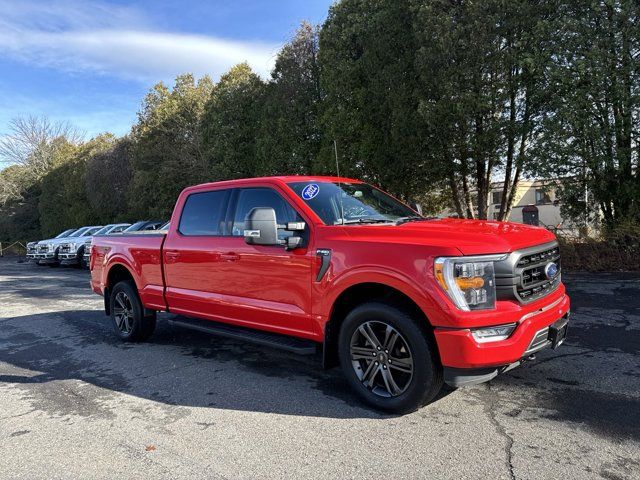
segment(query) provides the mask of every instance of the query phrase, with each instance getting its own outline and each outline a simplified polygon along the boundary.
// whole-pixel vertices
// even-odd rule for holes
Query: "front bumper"
[[[569,312],[550,326],[542,329],[536,332],[523,357],[519,360],[508,365],[497,367],[469,368],[464,368],[444,367],[444,382],[453,387],[458,387],[472,385],[486,382],[494,378],[499,374],[503,373],[519,366],[524,362],[533,360],[535,357],[535,353],[545,348],[557,348],[563,343],[566,337],[566,333],[569,319]]]
[[[517,327],[508,339],[500,341],[481,343],[476,342],[469,328],[456,329],[452,328],[436,328],[434,332],[440,354],[442,365],[447,369],[484,369],[495,370],[504,369],[543,348],[550,346],[546,341],[545,333],[550,326],[564,317],[568,318],[570,307],[570,301],[568,296],[564,294],[562,296],[536,310],[523,315],[517,322]]]
[[[57,255],[54,251],[53,253],[44,253],[36,254],[36,255],[35,259],[39,262],[45,264],[58,263],[58,260]]]
[[[58,255],[61,264],[66,265],[74,265],[79,263],[79,261],[77,253],[73,252],[74,253],[62,253]]]

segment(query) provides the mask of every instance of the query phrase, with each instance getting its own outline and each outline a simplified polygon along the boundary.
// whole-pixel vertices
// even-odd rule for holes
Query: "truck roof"
[[[259,177],[236,179],[214,182],[210,182],[192,186],[185,188],[185,191],[198,190],[209,187],[218,186],[238,186],[269,182],[287,183],[294,182],[307,182],[311,181],[326,182],[362,183],[362,181],[345,177],[329,176],[322,176],[316,175],[312,176],[292,175],[286,176],[275,176]]]

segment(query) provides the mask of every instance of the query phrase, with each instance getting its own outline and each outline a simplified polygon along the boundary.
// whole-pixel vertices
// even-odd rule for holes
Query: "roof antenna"
[[[342,200],[343,192],[341,186],[340,175],[338,155],[337,146],[337,142],[334,138],[333,142],[334,144],[334,149],[337,175],[338,179],[337,181],[339,189],[339,193],[340,213],[341,215],[340,224],[344,224],[345,220],[344,215],[343,198]]]

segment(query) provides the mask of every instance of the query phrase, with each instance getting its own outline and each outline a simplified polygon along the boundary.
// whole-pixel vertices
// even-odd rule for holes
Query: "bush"
[[[558,238],[561,248],[563,270],[583,270],[596,272],[611,271],[640,271],[640,225],[633,223],[625,223],[616,227],[603,230],[597,238],[581,238],[565,237],[559,234]]]

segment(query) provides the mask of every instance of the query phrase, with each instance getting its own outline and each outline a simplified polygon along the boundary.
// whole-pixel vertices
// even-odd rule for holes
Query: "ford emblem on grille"
[[[545,266],[544,271],[545,275],[547,279],[553,279],[558,273],[558,267],[556,263],[552,262],[550,262]]]

